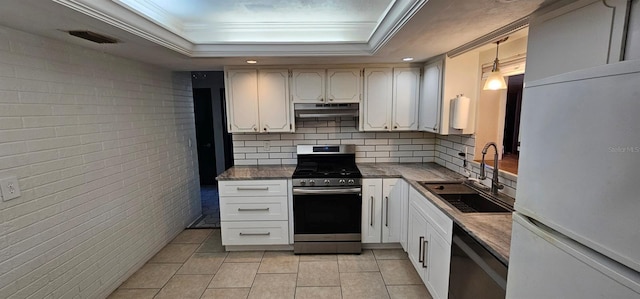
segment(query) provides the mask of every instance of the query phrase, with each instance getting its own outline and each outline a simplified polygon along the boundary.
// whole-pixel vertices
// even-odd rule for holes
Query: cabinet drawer
[[[251,180],[249,181],[223,181],[219,182],[219,188],[220,196],[277,196],[279,195],[286,196],[288,192],[287,187],[287,180]]]
[[[412,187],[411,192],[415,194],[409,198],[416,198],[416,204],[420,206],[425,211],[429,221],[433,224],[434,229],[440,234],[447,239],[448,242],[451,243],[453,226],[453,221],[445,214],[440,210],[428,199]]]
[[[287,200],[287,196],[275,196],[273,197],[220,197],[220,215],[222,221],[263,220],[288,220]]]
[[[221,225],[222,245],[285,245],[289,244],[288,239],[288,221],[255,221],[233,222],[227,222],[223,221]]]

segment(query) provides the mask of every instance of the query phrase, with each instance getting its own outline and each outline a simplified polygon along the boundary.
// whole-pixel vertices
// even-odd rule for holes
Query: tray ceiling
[[[263,56],[346,55],[371,55],[395,34],[427,1],[423,0],[240,0],[236,1],[214,0],[209,1],[197,0],[92,0],[53,0],[61,4],[191,57],[247,56],[259,53]]]

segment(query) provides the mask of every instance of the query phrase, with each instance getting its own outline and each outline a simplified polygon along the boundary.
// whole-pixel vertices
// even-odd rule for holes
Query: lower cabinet
[[[288,201],[288,186],[286,180],[256,180],[252,181],[219,181],[220,199],[221,229],[222,245],[284,245],[289,244]]]
[[[406,213],[408,197],[408,184],[403,179],[363,179],[362,204],[362,243],[395,243],[402,242],[402,234],[404,230],[404,239],[406,242]]]
[[[453,226],[453,222],[434,206],[423,196],[417,192],[414,188],[410,188],[409,195],[408,228],[407,252],[411,261],[433,298],[447,298],[448,294],[449,272],[450,268],[451,250],[452,230],[447,229]]]

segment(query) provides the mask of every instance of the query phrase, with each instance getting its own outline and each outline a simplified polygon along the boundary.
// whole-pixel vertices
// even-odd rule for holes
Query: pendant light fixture
[[[504,78],[499,69],[499,63],[498,54],[499,44],[505,41],[509,38],[507,36],[506,38],[496,41],[496,57],[494,61],[492,70],[489,76],[486,80],[483,90],[495,90],[506,89],[507,85]]]

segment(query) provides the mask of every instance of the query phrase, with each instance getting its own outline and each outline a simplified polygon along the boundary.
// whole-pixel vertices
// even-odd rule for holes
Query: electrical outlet
[[[270,151],[270,143],[269,141],[265,141],[264,144],[264,150],[266,151]]]
[[[21,196],[21,194],[18,182],[17,177],[14,176],[12,177],[5,178],[0,180],[0,189],[3,201],[8,201],[12,199],[14,199]]]

